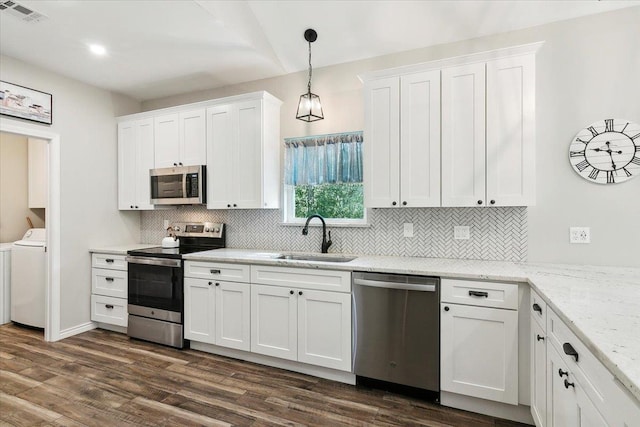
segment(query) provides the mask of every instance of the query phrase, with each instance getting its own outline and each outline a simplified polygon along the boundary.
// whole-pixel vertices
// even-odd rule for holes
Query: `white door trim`
[[[3,119],[0,122],[0,132],[12,133],[42,139],[48,141],[48,204],[45,213],[45,219],[47,234],[47,270],[48,268],[45,303],[45,328],[44,335],[45,341],[55,341],[60,340],[60,229],[60,134],[25,124],[9,122]]]

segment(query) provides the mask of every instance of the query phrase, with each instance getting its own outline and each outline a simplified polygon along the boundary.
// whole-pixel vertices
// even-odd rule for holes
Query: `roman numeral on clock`
[[[589,165],[589,163],[587,160],[583,160],[583,161],[575,165],[579,172],[581,172],[585,170]]]
[[[586,145],[587,143],[588,145],[588,141],[585,141],[580,138],[576,138],[576,141],[582,143]]]
[[[605,132],[613,132],[614,130],[614,119],[605,119]]]
[[[615,183],[614,172],[615,171],[607,171],[607,183]]]
[[[597,169],[594,168],[589,175],[589,178],[596,180],[598,175],[600,171],[601,170]]]
[[[631,161],[631,163],[635,164],[640,166],[640,157],[634,157]]]
[[[597,136],[599,134],[596,129],[592,126],[591,126],[587,128],[589,129],[588,130],[592,133],[593,137]]]
[[[628,178],[629,177],[632,175],[631,172],[630,172],[625,168],[623,168],[623,170]]]
[[[585,156],[585,150],[581,151],[570,151],[570,157],[581,157]]]
[[[631,137],[632,140],[634,140],[638,138],[640,138],[640,133],[637,134]]]

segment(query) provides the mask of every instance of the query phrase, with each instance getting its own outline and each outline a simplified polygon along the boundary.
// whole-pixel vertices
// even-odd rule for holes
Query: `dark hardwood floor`
[[[431,403],[378,390],[353,386],[191,350],[178,350],[130,339],[124,335],[101,330],[90,331],[55,343],[44,342],[42,332],[7,324],[0,327],[0,425],[31,426],[121,426],[130,425],[153,426],[283,426],[479,426],[523,426],[515,423],[447,408]]]

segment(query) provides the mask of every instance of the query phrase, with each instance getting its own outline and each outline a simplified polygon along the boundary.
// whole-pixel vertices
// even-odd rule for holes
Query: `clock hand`
[[[616,166],[613,159],[612,154],[612,150],[607,150],[608,154],[610,155],[612,166],[615,171],[616,167]]]

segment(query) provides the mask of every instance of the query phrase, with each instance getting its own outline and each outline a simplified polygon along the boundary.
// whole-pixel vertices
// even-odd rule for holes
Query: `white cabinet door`
[[[518,400],[518,311],[441,303],[441,390],[516,405]]]
[[[151,210],[155,207],[150,203],[150,186],[149,169],[154,168],[154,122],[152,118],[118,123],[118,205],[120,210]]]
[[[231,206],[232,194],[232,175],[233,167],[232,163],[233,155],[232,153],[233,141],[232,105],[222,105],[213,107],[207,109],[208,148],[207,149],[207,209],[224,209]]]
[[[442,100],[441,104],[442,120],[442,207],[451,207],[476,206],[485,204],[485,63],[473,64],[442,69]]]
[[[545,332],[537,321],[533,318],[533,314],[531,320],[530,340],[531,346],[530,358],[531,367],[530,371],[531,391],[531,403],[530,407],[532,416],[536,426],[541,427],[546,426],[546,368],[547,370],[546,357],[547,349]]]
[[[232,207],[246,209],[262,207],[263,161],[262,100],[252,100],[233,105],[234,116],[232,120],[233,126],[233,138],[228,143],[232,144],[232,181],[233,185],[232,194]]]
[[[137,191],[136,189],[138,184],[137,177],[136,161],[137,153],[137,128],[135,120],[134,121],[122,122],[118,124],[118,206],[120,210],[126,210],[135,209]]]
[[[154,155],[154,168],[160,168],[177,166],[180,160],[180,138],[179,113],[155,117],[154,120],[154,127],[155,135],[154,146],[155,150]]]
[[[292,360],[297,360],[297,300],[294,292],[291,288],[260,285],[252,285],[251,290],[251,352]]]
[[[346,371],[351,371],[351,294],[318,291],[298,290],[298,361],[315,365]]]
[[[184,166],[205,165],[207,160],[206,155],[206,119],[205,108],[192,111],[184,112],[179,113],[179,130],[180,134],[179,155],[178,159]]]
[[[575,381],[569,375],[568,369],[561,357],[553,345],[549,344],[547,348],[547,427],[575,427],[579,426],[579,415],[575,391],[575,387],[565,387],[564,380],[572,382]]]
[[[405,75],[400,78],[400,134],[401,138],[400,149],[400,205],[410,207],[440,207],[440,70]],[[373,170],[372,173],[379,174],[380,170]]]
[[[215,327],[216,319],[215,312],[216,302],[215,287],[212,281],[202,279],[184,278],[184,328],[185,338],[199,342],[215,344]]]
[[[364,162],[365,166],[364,171],[365,206],[371,208],[400,206],[400,185],[399,181],[400,163],[400,100],[399,81],[397,77],[369,81],[364,86],[365,114],[365,121],[364,138],[366,142],[363,147]]]
[[[215,301],[215,342],[217,345],[241,350],[250,351],[251,344],[250,339],[251,335],[250,324],[250,306],[251,300],[250,291],[251,285],[247,283],[221,282],[215,282]]]
[[[498,206],[530,206],[535,204],[535,60],[533,54],[489,61],[487,65],[486,76],[487,93],[486,100],[486,145],[487,155],[486,166],[487,204]]]

